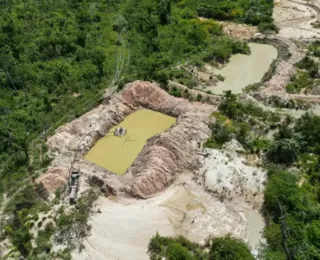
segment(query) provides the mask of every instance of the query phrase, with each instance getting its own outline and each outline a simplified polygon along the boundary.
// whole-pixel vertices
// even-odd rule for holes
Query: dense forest
[[[3,204],[5,196],[15,196],[15,200],[10,202],[5,210],[14,214],[14,221],[6,226],[2,238],[9,237],[16,248],[23,256],[35,259],[40,249],[34,250],[30,241],[32,236],[29,232],[28,219],[36,217],[38,212],[49,210],[43,199],[41,187],[34,187],[34,180],[51,159],[46,155],[45,140],[59,125],[78,117],[98,104],[106,88],[119,89],[127,82],[137,79],[156,80],[165,88],[167,81],[171,78],[190,86],[192,79],[179,65],[188,64],[201,65],[202,61],[218,63],[225,63],[233,53],[249,53],[247,44],[232,39],[223,34],[222,27],[216,20],[226,20],[257,25],[260,30],[275,30],[272,20],[273,0],[222,0],[95,0],[49,0],[45,1],[27,0],[21,1],[7,0],[0,2],[0,169],[0,197]],[[44,251],[50,249],[49,237],[54,231],[52,226],[42,234]],[[73,223],[67,223],[60,219],[59,225],[67,230]],[[87,219],[88,215],[84,212],[80,219]],[[198,19],[199,16],[213,19]]]

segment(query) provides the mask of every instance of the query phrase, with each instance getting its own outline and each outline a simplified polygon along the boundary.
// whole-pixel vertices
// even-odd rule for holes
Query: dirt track
[[[280,28],[279,36],[294,39],[306,39],[320,36],[320,30],[312,27],[311,23],[315,21],[320,18],[319,9],[320,4],[319,0],[312,1],[296,0],[279,0],[275,2],[274,17],[276,25]]]
[[[291,100],[302,100],[311,103],[320,103],[320,96],[300,94],[290,94],[286,92],[285,87],[290,81],[292,77],[296,72],[295,64],[303,58],[307,52],[306,47],[309,42],[319,39],[320,35],[320,30],[312,27],[311,23],[319,19],[320,15],[320,0],[311,1],[307,2],[302,0],[279,0],[275,2],[274,15],[275,22],[281,31],[276,35],[266,37],[266,42],[276,40],[282,43],[289,54],[288,58],[280,57],[277,59],[275,70],[271,78],[267,81],[263,83],[259,90],[253,92],[250,94],[260,101],[268,102],[272,96],[276,96],[284,102]]]

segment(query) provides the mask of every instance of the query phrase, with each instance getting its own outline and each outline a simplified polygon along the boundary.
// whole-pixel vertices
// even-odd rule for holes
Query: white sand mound
[[[206,149],[205,154],[206,152],[209,156],[203,159],[203,166],[200,172],[205,188],[217,194],[222,199],[226,198],[232,200],[241,198],[254,207],[259,209],[263,201],[263,197],[264,183],[267,177],[266,172],[257,167],[247,165],[245,158],[236,154],[235,150],[227,150],[223,151],[219,150]]]

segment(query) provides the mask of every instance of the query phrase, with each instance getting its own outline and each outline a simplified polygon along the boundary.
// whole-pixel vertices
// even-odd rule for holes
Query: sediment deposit
[[[253,251],[258,246],[261,239],[261,233],[264,227],[263,217],[259,213],[263,200],[263,181],[267,178],[265,173],[261,168],[244,165],[245,158],[237,151],[242,152],[235,147],[236,142],[233,141],[226,145],[227,155],[218,150],[206,149],[205,151],[209,156],[202,156],[200,168],[194,172],[183,172],[172,185],[156,196],[142,201],[134,198],[120,197],[99,198],[94,209],[102,213],[94,214],[90,222],[93,228],[91,234],[84,243],[85,248],[81,253],[73,252],[73,258],[77,260],[92,259],[100,260],[107,259],[120,259],[124,260],[137,259],[148,259],[147,248],[150,238],[158,232],[162,235],[167,236],[182,235],[192,241],[203,244],[208,236],[222,236],[229,233],[248,242]],[[220,176],[224,175],[215,187],[207,186],[214,176]],[[236,167],[240,167],[239,174],[233,172]],[[224,166],[233,170],[221,171]]]

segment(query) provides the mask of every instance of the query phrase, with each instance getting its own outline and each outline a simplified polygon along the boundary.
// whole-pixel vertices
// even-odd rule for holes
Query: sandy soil
[[[100,259],[120,260],[139,259],[148,259],[147,248],[150,238],[158,232],[163,235],[168,236],[182,235],[195,242],[203,243],[208,236],[220,236],[230,233],[247,241],[253,250],[258,246],[261,239],[261,232],[264,227],[264,220],[257,210],[261,207],[263,187],[262,183],[266,174],[256,167],[247,166],[242,163],[243,158],[233,151],[229,155],[230,159],[228,167],[240,167],[242,175],[236,175],[231,171],[219,171],[225,163],[226,157],[216,150],[212,150],[199,171],[197,179],[192,173],[182,173],[176,182],[156,197],[144,200],[120,197],[100,198],[95,207],[102,212],[95,214],[91,221],[92,227],[92,233],[85,242],[85,248],[81,253],[73,252],[73,259],[79,260]],[[213,176],[218,176],[218,172],[225,175],[216,187],[225,187],[231,191],[224,199],[213,191],[212,186],[206,188],[201,179],[210,175],[207,183],[212,181]],[[231,183],[239,185],[242,191],[234,187],[230,187]]]
[[[249,208],[229,203],[223,203],[205,192],[200,190],[195,186],[186,188],[179,185],[175,185],[169,188],[160,195],[152,199],[143,200],[127,199],[120,199],[117,201],[105,198],[100,198],[96,206],[102,211],[96,214],[92,219],[92,233],[85,242],[85,248],[81,253],[73,252],[73,259],[84,260],[94,259],[99,260],[109,259],[111,260],[148,259],[147,250],[147,246],[150,238],[158,232],[163,235],[168,236],[183,235],[193,241],[203,243],[205,238],[210,235],[215,236],[220,236],[229,233],[249,241],[251,246],[256,246],[260,237],[259,233],[264,225],[259,214]],[[251,220],[249,225],[248,220]]]
[[[273,16],[277,25],[280,29],[279,36],[290,38],[312,38],[320,36],[320,30],[312,27],[311,23],[320,18],[319,13],[317,8],[320,4],[319,0],[310,1],[298,0],[276,0]],[[307,3],[310,3],[309,7]]]
[[[93,259],[97,260],[112,259],[148,259],[147,253],[147,245],[150,239],[157,231],[164,235],[174,235],[174,231],[166,214],[166,209],[158,206],[159,201],[161,202],[167,196],[173,193],[171,189],[167,194],[160,196],[155,199],[137,201],[133,199],[121,199],[117,201],[105,198],[100,198],[97,204],[97,208],[101,209],[101,213],[94,216],[92,220],[92,233],[85,243],[85,250],[80,254],[74,253],[73,259]]]
[[[254,36],[254,35],[258,33],[258,31],[257,27],[244,24],[240,24],[229,22],[221,22],[221,23],[223,26],[223,32],[228,35],[234,38],[242,40],[247,40]]]

